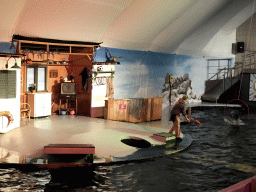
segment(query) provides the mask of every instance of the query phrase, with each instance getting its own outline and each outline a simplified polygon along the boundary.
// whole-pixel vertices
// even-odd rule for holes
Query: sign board
[[[119,109],[126,109],[126,104],[119,104]]]

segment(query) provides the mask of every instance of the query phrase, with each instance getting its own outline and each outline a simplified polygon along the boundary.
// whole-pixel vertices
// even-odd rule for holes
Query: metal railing
[[[226,90],[226,86],[227,88],[226,83],[226,79],[230,79],[230,86],[228,88],[232,86],[233,86],[234,80],[235,79],[240,79],[240,77],[242,70],[241,71],[238,69],[243,67],[238,67],[228,68],[224,67],[226,68],[219,69],[219,72],[215,74],[210,78],[206,81],[208,81],[212,80],[215,76],[217,76],[216,80],[220,80],[223,79],[223,92],[227,91]],[[237,75],[234,74],[238,71]],[[222,73],[223,73],[223,75],[219,75]],[[237,82],[236,80],[235,82]]]
[[[242,57],[244,58],[244,62],[235,62],[235,67],[231,68],[228,67],[230,66],[229,64],[227,69],[227,67],[220,69],[219,67],[218,70],[220,70],[207,80],[207,81],[211,81],[212,80],[216,77],[217,78],[213,80],[219,80],[223,79],[223,93],[224,91],[234,85],[232,84],[237,82],[237,80],[241,79],[242,73],[244,69],[256,69],[256,51],[245,51],[243,56]],[[225,85],[229,82],[230,86]],[[208,68],[208,72],[207,77],[209,73],[209,69]],[[230,81],[225,81],[228,79],[230,79]],[[217,59],[212,59],[215,60]],[[217,98],[216,101],[217,103]],[[218,66],[220,66],[219,64]],[[207,67],[209,68],[209,66]]]
[[[207,80],[208,81],[212,79],[216,76],[217,76],[217,80],[221,79],[219,78],[219,74],[224,70],[226,70],[226,67],[222,69],[219,69],[219,72],[218,72],[212,76],[212,77]]]

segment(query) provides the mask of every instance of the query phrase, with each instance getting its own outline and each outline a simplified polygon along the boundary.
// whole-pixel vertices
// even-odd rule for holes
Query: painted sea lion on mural
[[[6,116],[8,118],[8,122],[7,127],[12,123],[13,123],[14,119],[12,115],[9,111],[1,111],[0,114],[0,118],[2,116]]]

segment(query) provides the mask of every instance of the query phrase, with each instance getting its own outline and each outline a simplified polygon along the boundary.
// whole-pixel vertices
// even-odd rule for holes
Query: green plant
[[[35,90],[36,88],[36,84],[32,83],[31,85],[30,83],[30,88],[31,90]]]

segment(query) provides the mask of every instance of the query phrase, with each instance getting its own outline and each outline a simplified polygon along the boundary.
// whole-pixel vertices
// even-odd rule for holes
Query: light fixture
[[[15,59],[15,63],[14,66],[10,67],[13,68],[19,69],[21,68],[17,65],[17,61],[16,58],[11,56],[7,61],[7,62],[5,66],[7,69],[8,67],[8,63],[11,58],[14,58]]]

